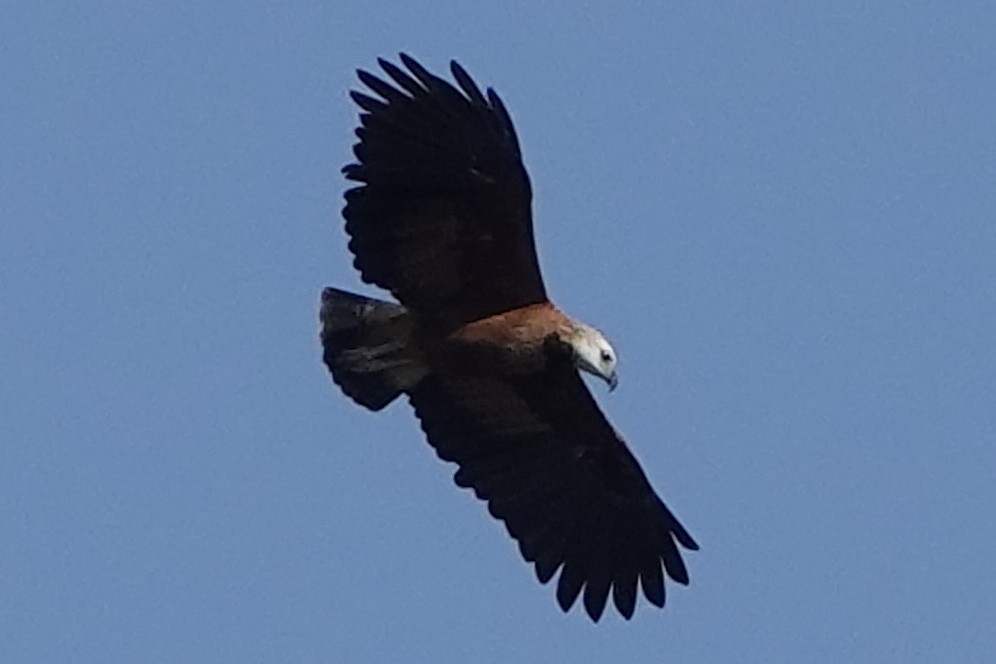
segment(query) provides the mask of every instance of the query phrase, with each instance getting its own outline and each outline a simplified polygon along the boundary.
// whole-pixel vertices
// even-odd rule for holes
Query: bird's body
[[[572,320],[549,303],[528,306],[497,314],[469,323],[447,336],[449,351],[461,349],[476,360],[480,370],[510,375],[541,373],[549,368],[551,359],[548,345],[554,338],[564,345],[576,328]]]
[[[414,59],[401,55],[410,73],[380,60],[394,86],[362,70],[359,78],[382,99],[355,92],[351,96],[363,110],[355,151],[358,162],[344,168],[347,177],[362,184],[346,192],[345,220],[356,265],[364,280],[391,290],[400,303],[386,302],[331,288],[323,290],[321,314],[324,360],[335,382],[357,403],[377,411],[404,393],[409,397],[429,441],[441,458],[458,463],[457,484],[472,489],[506,525],[544,584],[560,569],[557,597],[565,612],[583,591],[586,610],[597,621],[611,592],[618,610],[628,619],[634,611],[638,583],[652,604],[664,605],[663,571],[680,584],[689,580],[677,544],[693,550],[698,546],[654,492],[632,454],[598,408],[577,371],[591,372],[615,388],[617,356],[602,333],[565,315],[548,300],[539,271],[532,235],[529,184],[510,117],[492,89],[483,94],[458,64],[451,67],[459,89],[426,71]]]

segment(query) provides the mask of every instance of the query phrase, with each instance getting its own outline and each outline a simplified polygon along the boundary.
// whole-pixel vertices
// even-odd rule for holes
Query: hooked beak
[[[615,390],[618,384],[618,378],[617,374],[614,370],[610,376],[606,379],[609,386],[609,391],[611,392]]]

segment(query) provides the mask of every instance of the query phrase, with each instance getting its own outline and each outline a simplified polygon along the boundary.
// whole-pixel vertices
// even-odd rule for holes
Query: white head
[[[574,364],[580,370],[585,371],[606,381],[609,386],[610,391],[614,390],[618,382],[616,371],[617,361],[617,356],[611,345],[599,331],[589,326],[579,323],[570,338],[570,343],[574,351]]]

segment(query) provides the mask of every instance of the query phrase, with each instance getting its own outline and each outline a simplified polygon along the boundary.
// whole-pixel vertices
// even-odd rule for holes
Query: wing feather
[[[466,70],[454,60],[450,62],[451,72],[461,89],[467,96],[473,104],[480,106],[485,106],[489,104],[476,84]]]
[[[441,458],[457,463],[456,482],[487,502],[491,514],[504,522],[526,560],[534,564],[538,579],[545,584],[560,570],[556,594],[558,603],[567,612],[579,597],[592,620],[600,619],[610,595],[621,616],[632,617],[640,584],[648,601],[662,607],[665,598],[663,569],[674,582],[688,584],[688,574],[677,545],[696,550],[697,545],[656,495],[632,454],[603,416],[576,371],[517,380],[494,377],[428,376],[409,396],[428,439]]]

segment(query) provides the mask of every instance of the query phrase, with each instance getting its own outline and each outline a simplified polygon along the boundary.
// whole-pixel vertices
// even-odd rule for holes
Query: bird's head
[[[575,329],[568,340],[573,350],[574,365],[580,370],[585,371],[606,381],[610,391],[614,390],[618,382],[616,370],[617,362],[617,354],[601,332],[589,326],[580,324]]]

